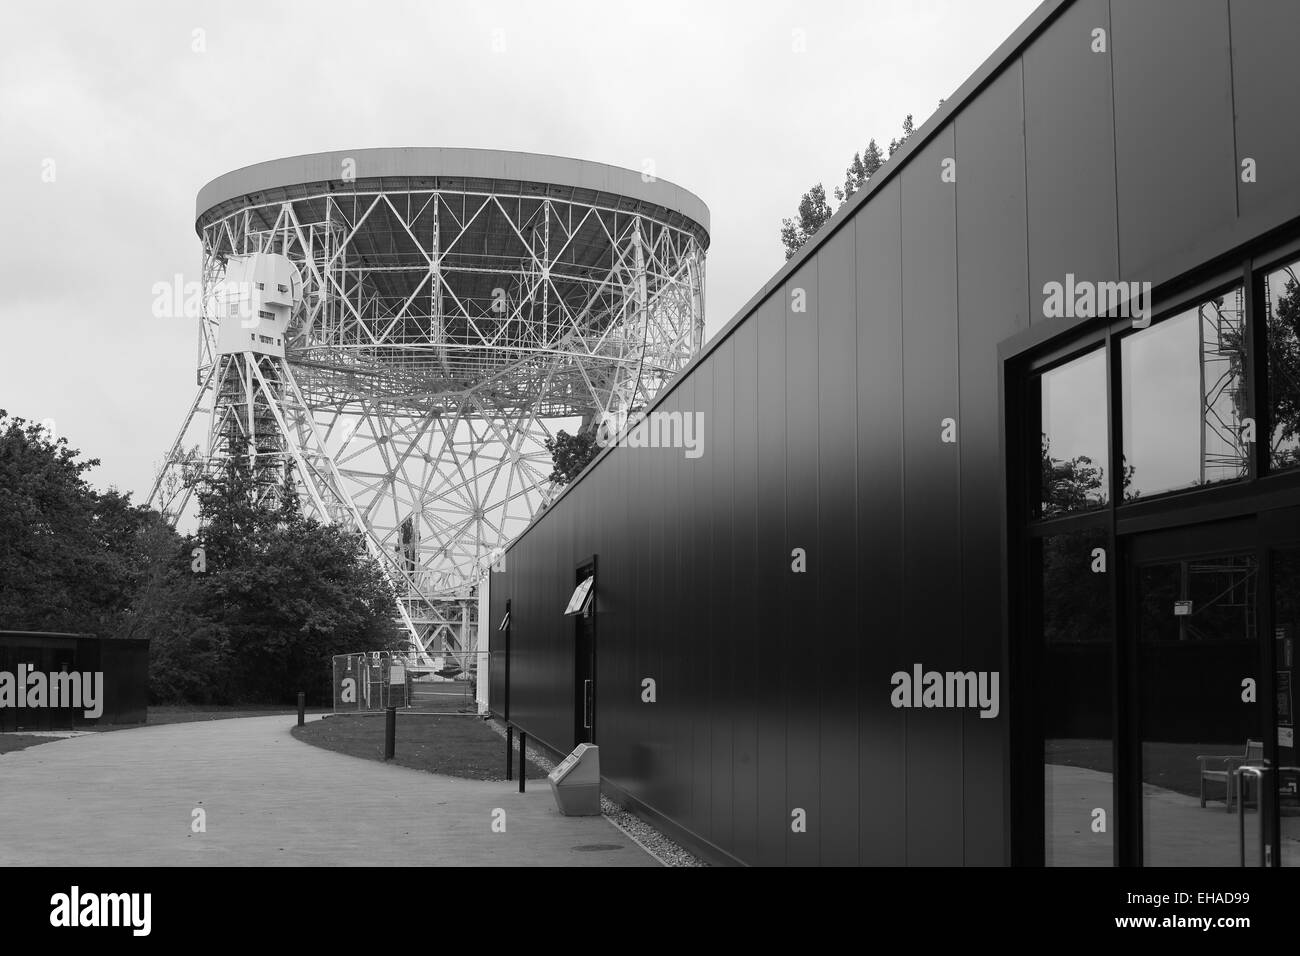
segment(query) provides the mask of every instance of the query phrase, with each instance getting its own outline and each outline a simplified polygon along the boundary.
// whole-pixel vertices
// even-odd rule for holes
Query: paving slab
[[[500,866],[658,866],[658,862],[602,817],[566,817],[558,813],[544,777],[530,782],[527,794],[517,793],[517,782],[464,780],[338,754],[296,740],[289,732],[297,717],[280,715],[174,724],[76,736],[0,756],[0,866],[383,865]],[[206,832],[192,832],[197,809],[204,810]],[[496,810],[504,811],[505,833],[492,830]]]

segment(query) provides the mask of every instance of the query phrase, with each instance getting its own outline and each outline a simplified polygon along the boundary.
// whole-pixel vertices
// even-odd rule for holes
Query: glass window
[[[1273,615],[1276,671],[1275,675],[1277,756],[1279,769],[1280,847],[1281,865],[1289,867],[1300,866],[1300,772],[1294,769],[1300,766],[1295,737],[1295,713],[1296,695],[1295,678],[1297,639],[1300,634],[1300,549],[1289,548],[1273,552]]]
[[[1246,388],[1246,346],[1242,288],[1237,288],[1121,340],[1124,467],[1124,498],[1128,500],[1178,489],[1240,479],[1248,475],[1249,455],[1243,436],[1244,421],[1249,415]]]
[[[1041,424],[1041,516],[1046,517],[1103,506],[1108,501],[1108,443],[1105,352],[1101,349],[1045,373],[1040,378]]]
[[[1096,549],[1109,550],[1108,535],[1102,528],[1042,538],[1042,659],[1040,684],[1043,706],[1044,817],[1045,826],[1044,861],[1047,866],[1110,866],[1113,862],[1113,832],[1112,631],[1111,602],[1107,573],[1098,573]]]
[[[1270,465],[1275,471],[1300,466],[1300,280],[1300,259],[1265,275],[1263,299],[1267,332],[1270,417],[1272,428],[1270,451]]]
[[[1146,866],[1238,866],[1240,853],[1238,814],[1245,810],[1246,846],[1258,847],[1258,787],[1237,778],[1236,767],[1262,762],[1263,750],[1258,707],[1242,701],[1242,679],[1258,674],[1258,643],[1256,635],[1257,565],[1252,553],[1176,559],[1139,566],[1137,576],[1138,686],[1142,771],[1142,860]]]

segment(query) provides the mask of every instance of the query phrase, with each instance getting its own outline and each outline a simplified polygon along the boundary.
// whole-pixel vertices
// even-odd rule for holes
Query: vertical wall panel
[[[759,640],[758,699],[762,702],[758,714],[758,838],[757,861],[761,866],[786,864],[786,837],[790,820],[787,799],[787,688],[793,684],[790,667],[784,665],[790,652],[784,617],[778,609],[788,605],[790,562],[785,533],[786,483],[786,306],[782,294],[769,297],[758,309],[753,320],[757,325],[758,408],[757,529],[758,587],[755,598],[767,612]]]
[[[691,464],[684,460],[675,463],[671,480],[674,490],[672,525],[675,531],[672,552],[675,559],[671,579],[675,586],[667,602],[672,608],[673,631],[668,637],[672,658],[666,668],[663,695],[669,701],[674,727],[674,754],[675,777],[671,800],[661,810],[683,825],[689,825],[693,793],[691,783],[694,766],[692,750],[694,718],[690,676],[696,668],[691,621],[694,610],[694,595],[698,591],[692,558],[694,522],[694,478]],[[683,414],[694,413],[695,382],[688,377],[673,390],[672,399]]]
[[[693,525],[691,531],[692,549],[690,564],[693,570],[691,587],[693,613],[686,633],[690,636],[688,682],[692,705],[691,737],[692,759],[692,829],[706,839],[712,839],[710,824],[712,809],[713,765],[712,742],[711,660],[709,627],[710,593],[716,583],[716,571],[712,566],[712,498],[711,457],[707,454],[697,459],[682,459],[691,476]],[[711,363],[702,363],[690,374],[694,385],[694,403],[691,411],[698,412],[706,422],[713,420],[713,381],[715,373]]]
[[[955,669],[960,662],[962,622],[960,616],[961,561],[952,539],[960,531],[958,445],[941,441],[941,422],[958,418],[956,265],[955,260],[955,189],[940,180],[941,162],[955,153],[951,125],[917,154],[902,174],[902,261],[904,440],[904,624],[909,644],[907,657],[897,663],[898,671],[910,671],[915,663],[939,671]],[[962,777],[962,715],[944,709],[914,708],[907,711],[908,865],[960,865],[962,858],[962,795],[952,782]]]
[[[999,436],[998,343],[1029,326],[1030,293],[1026,271],[1024,157],[1021,68],[1017,60],[956,120],[958,274],[960,354],[960,416],[962,592],[963,643],[962,670],[1002,671],[1001,596],[1003,592],[1002,559],[1004,515]],[[964,713],[964,759],[965,863],[979,865],[1005,863],[1003,745],[1008,716],[1004,709],[996,719],[981,718],[975,709]],[[1009,691],[1004,674],[998,684],[1003,700]]]
[[[669,466],[668,458],[674,453],[671,449],[651,450],[646,466],[649,475],[648,498],[645,502],[629,501],[629,507],[645,510],[648,514],[649,530],[645,545],[649,565],[646,586],[632,612],[634,617],[645,622],[639,633],[641,671],[633,676],[632,691],[642,718],[643,736],[628,745],[645,747],[645,771],[636,782],[654,807],[664,803],[664,792],[671,783],[672,775],[669,763],[672,742],[667,729],[671,724],[658,697],[658,685],[664,681],[665,654],[664,639],[669,631],[667,602],[662,598],[669,593],[665,565],[666,540],[665,527],[666,476]],[[656,681],[656,700],[654,704],[641,703],[642,681],[647,676]],[[625,551],[629,544],[625,542],[620,547]]]
[[[757,851],[758,768],[758,710],[768,705],[758,694],[759,671],[772,668],[772,661],[762,656],[763,632],[774,629],[760,590],[758,570],[761,560],[758,550],[758,446],[759,424],[758,334],[757,323],[751,320],[737,329],[733,337],[735,350],[734,407],[733,563],[732,638],[734,642],[735,705],[733,727],[733,766],[734,782],[733,811],[734,854],[742,860],[754,861]]]
[[[1236,147],[1235,168],[1240,217],[1250,225],[1252,232],[1262,232],[1300,213],[1300,177],[1294,174],[1300,147],[1300,83],[1292,65],[1289,81],[1279,82],[1279,64],[1294,64],[1296,43],[1300,33],[1300,4],[1292,0],[1233,0],[1230,4],[1232,49],[1233,100],[1236,117]],[[1248,157],[1256,161],[1257,178],[1254,183],[1241,182],[1241,161]]]
[[[1091,52],[1093,29],[1110,30],[1108,0],[1080,0],[1072,5],[1026,50],[1023,60],[1027,164],[1029,285],[1035,306],[1031,320],[1041,320],[1042,286],[1049,281],[1063,281],[1067,272],[1091,281],[1114,280],[1120,270],[1116,244],[1115,164],[1110,55]]]
[[[859,714],[859,860],[862,865],[903,865],[906,861],[906,713],[890,706],[890,677],[906,656],[908,637],[903,631],[901,554],[903,550],[903,352],[900,211],[901,185],[897,180],[886,185],[856,217],[857,421],[858,552],[857,637],[859,644],[858,688]]]
[[[730,340],[722,342],[709,362],[714,374],[712,411],[705,423],[704,457],[708,459],[712,482],[709,518],[712,530],[710,569],[710,608],[707,650],[711,680],[711,756],[713,779],[711,798],[711,835],[715,844],[729,851],[734,849],[733,818],[734,793],[733,778],[733,728],[735,707],[733,681],[735,639],[732,584],[733,569],[734,409],[734,343]]]
[[[859,642],[854,595],[858,584],[856,528],[857,400],[856,229],[844,228],[818,251],[818,535],[815,547],[816,625],[808,639],[819,664],[821,826],[817,830],[822,865],[856,865],[858,861],[858,706],[856,680]]]
[[[785,283],[783,299],[786,318],[786,558],[789,583],[784,607],[785,656],[772,660],[790,668],[792,678],[788,700],[787,780],[788,814],[799,808],[806,813],[807,831],[797,833],[787,826],[787,859],[791,865],[818,865],[820,858],[819,843],[824,824],[820,804],[820,704],[823,655],[815,651],[817,578],[823,571],[824,559],[817,551],[818,497],[818,341],[817,260],[813,257]],[[796,547],[807,554],[807,572],[790,571],[791,553]]]
[[[599,690],[608,696],[597,701],[597,743],[613,743],[618,748],[622,775],[618,785],[627,789],[648,778],[650,767],[646,717],[640,698],[640,679],[644,675],[643,648],[646,642],[647,614],[642,610],[651,593],[649,585],[650,548],[628,548],[629,541],[648,541],[652,514],[643,504],[655,499],[647,469],[649,450],[629,448],[613,468],[603,469],[614,480],[601,497],[610,501],[592,516],[599,520],[593,535],[597,560],[597,584],[609,582],[597,621],[596,653]],[[607,712],[616,716],[617,724],[610,728],[605,721]],[[629,500],[639,503],[629,510]]]
[[[1112,56],[1114,65],[1116,162],[1119,210],[1121,271],[1124,279],[1141,281],[1170,274],[1187,250],[1197,248],[1216,233],[1231,232],[1236,216],[1236,165],[1234,153],[1227,0],[1149,0],[1143,3],[1114,3],[1112,10]],[[1170,30],[1176,30],[1177,42],[1169,42]]]

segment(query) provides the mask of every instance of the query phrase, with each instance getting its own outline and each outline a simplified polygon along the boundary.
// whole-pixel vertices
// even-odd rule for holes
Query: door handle
[[[1240,867],[1246,867],[1245,806],[1245,788],[1247,777],[1254,777],[1257,782],[1257,799],[1259,831],[1259,865],[1266,868],[1271,862],[1266,833],[1267,828],[1266,797],[1270,768],[1265,766],[1253,765],[1237,766],[1235,773],[1237,780],[1237,810],[1238,814]]]
[[[592,726],[592,680],[586,679],[584,682],[584,728],[589,730]]]

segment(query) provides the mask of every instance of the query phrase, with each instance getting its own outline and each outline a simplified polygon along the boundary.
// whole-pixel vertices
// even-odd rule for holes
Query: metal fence
[[[386,652],[363,652],[333,657],[333,700],[335,713],[378,713],[391,706],[413,712],[454,714],[461,713],[477,713],[476,695],[479,669],[487,666],[487,652],[458,652],[455,657],[423,656]]]

